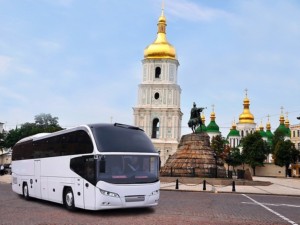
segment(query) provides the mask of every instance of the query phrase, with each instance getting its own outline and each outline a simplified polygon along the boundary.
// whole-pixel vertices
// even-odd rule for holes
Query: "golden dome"
[[[235,130],[236,128],[236,124],[235,119],[232,124],[232,129]]]
[[[201,118],[202,123],[205,124],[206,119],[204,113],[202,113]]]
[[[215,117],[215,112],[211,112],[210,119],[211,117],[211,121],[215,121],[216,115]]]
[[[288,115],[286,112],[287,116],[286,114],[286,119],[284,121],[285,127],[289,128],[290,125],[288,117]]]
[[[268,121],[266,125],[266,130],[270,131],[271,129],[271,125],[269,119],[268,120]]]
[[[244,108],[243,112],[240,116],[239,119],[239,123],[243,123],[252,124],[254,123],[254,117],[252,113],[250,112],[249,108],[250,102],[248,98],[247,97],[247,93],[246,96],[244,99],[243,104]]]
[[[167,41],[166,34],[166,28],[167,24],[166,23],[166,19],[162,10],[161,16],[159,18],[157,26],[158,26],[157,38],[156,39],[153,43],[147,46],[144,51],[144,58],[147,59],[165,59],[163,58],[172,59],[176,59],[176,51],[174,47]]]
[[[281,113],[280,118],[279,120],[281,125],[284,125],[285,119],[283,113]]]
[[[259,127],[259,130],[262,131],[264,130],[264,127],[261,120],[261,123]]]

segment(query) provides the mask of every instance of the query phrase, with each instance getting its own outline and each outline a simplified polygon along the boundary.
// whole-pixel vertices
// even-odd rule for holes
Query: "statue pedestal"
[[[210,146],[209,136],[204,132],[200,133],[195,133],[182,136],[181,140],[178,146],[178,150],[171,156],[168,159],[165,164],[161,169],[160,174],[162,176],[171,176],[188,177],[192,176],[201,177],[215,177],[216,166],[217,168],[217,175],[219,178],[223,178],[227,175],[223,164],[220,159],[216,162],[214,156],[213,151]]]

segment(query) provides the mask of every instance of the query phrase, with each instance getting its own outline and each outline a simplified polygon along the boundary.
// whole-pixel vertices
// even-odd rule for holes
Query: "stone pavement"
[[[200,191],[204,192],[225,193],[239,193],[266,194],[279,195],[300,196],[300,178],[284,178],[262,177],[258,177],[254,176],[253,179],[254,182],[248,181],[243,182],[239,180],[230,180],[226,183],[218,182],[218,179],[209,179],[206,183],[206,191],[203,190],[203,181],[193,182],[183,181],[185,182],[180,182],[180,178],[178,178],[178,189],[176,189],[176,178],[173,178],[173,181],[167,181],[163,178],[161,181],[161,190],[189,191]],[[233,186],[232,181],[235,181],[235,191],[233,191]]]
[[[253,179],[254,182],[245,182],[238,180],[229,180],[226,182],[220,182],[220,180],[214,179],[207,179],[206,184],[206,191],[203,190],[203,181],[199,178],[194,178],[184,179],[178,178],[178,189],[176,189],[176,177],[167,179],[163,177],[161,179],[161,190],[187,191],[199,191],[203,192],[226,193],[237,193],[268,194],[279,195],[300,196],[300,178],[284,178],[262,177],[258,177],[254,176]],[[11,175],[0,176],[0,183],[11,183]],[[235,181],[235,192],[233,189],[232,181]]]

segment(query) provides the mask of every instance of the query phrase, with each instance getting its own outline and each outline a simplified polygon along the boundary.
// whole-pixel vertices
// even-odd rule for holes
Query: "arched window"
[[[160,78],[161,72],[161,68],[160,67],[156,67],[155,70],[155,78],[158,78],[156,79]]]
[[[242,129],[241,134],[241,136],[244,137],[244,131]]]
[[[159,138],[159,120],[160,119],[156,118],[153,120],[152,127],[152,134],[151,138]]]

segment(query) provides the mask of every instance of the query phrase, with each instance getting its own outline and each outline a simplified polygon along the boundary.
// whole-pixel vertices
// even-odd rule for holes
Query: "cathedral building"
[[[166,35],[166,28],[167,24],[163,8],[161,14],[158,20],[157,29],[157,36],[154,42],[146,47],[144,51],[144,58],[142,61],[142,80],[138,87],[138,98],[137,105],[133,108],[134,120],[134,125],[142,128],[151,139],[155,147],[160,154],[161,162],[163,166],[168,157],[176,152],[181,136],[181,130],[182,114],[180,107],[181,89],[177,82],[177,74],[179,63],[177,59],[175,48],[168,42]]]
[[[246,136],[255,132],[256,130],[256,124],[254,121],[254,117],[252,113],[250,111],[250,101],[247,96],[247,89],[246,91],[246,95],[243,101],[243,106],[244,108],[242,114],[241,113],[239,117],[239,121],[237,124],[237,129],[239,132],[242,138]]]
[[[175,48],[167,41],[166,30],[167,23],[163,8],[157,24],[157,32],[156,39],[144,49],[144,57],[142,61],[142,68],[141,81],[138,87],[138,97],[136,106],[133,107],[134,125],[143,129],[152,141],[157,151],[159,152],[162,166],[164,165],[168,158],[176,152],[181,138],[182,114],[181,109],[181,89],[177,82],[178,80],[178,73],[179,61],[178,61]],[[240,142],[243,137],[258,131],[267,142],[271,142],[273,135],[271,131],[271,126],[269,120],[266,125],[266,132],[261,124],[257,131],[253,113],[250,112],[250,101],[247,95],[247,88],[245,91],[245,97],[243,101],[243,111],[240,115],[237,123],[233,123],[227,138],[229,146],[233,148],[237,147],[241,149]],[[203,124],[202,129],[207,132],[211,139],[215,136],[221,134],[219,127],[216,123],[216,115],[213,108],[210,116],[211,122],[205,127],[205,117],[203,113],[201,117]],[[280,120],[280,124],[277,129],[285,131],[286,139],[290,139],[291,133],[288,119],[285,120],[281,113]],[[265,162],[272,163],[272,155],[270,154]]]

